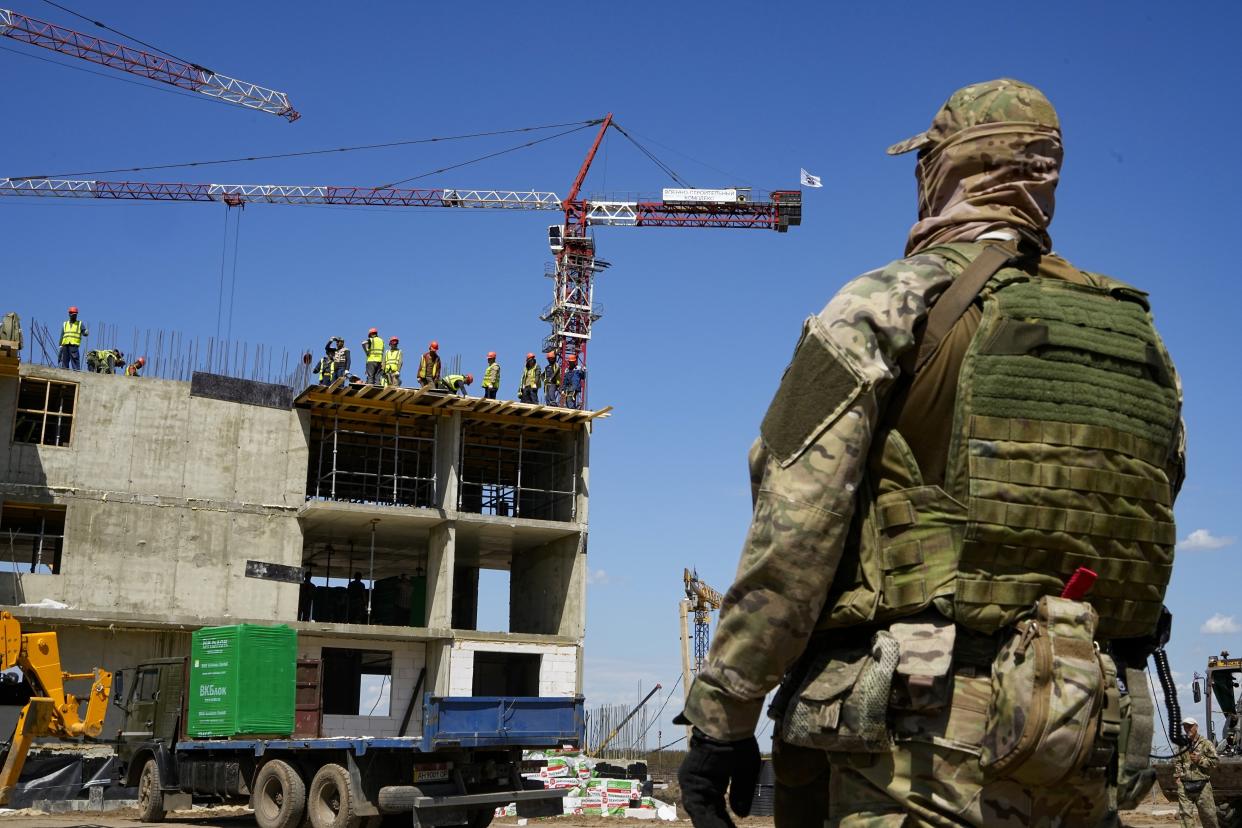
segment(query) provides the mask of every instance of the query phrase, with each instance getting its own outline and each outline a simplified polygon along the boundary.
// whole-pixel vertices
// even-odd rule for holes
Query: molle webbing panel
[[[969,524],[961,555],[954,603],[959,622],[990,630],[1011,622],[1043,594],[1056,593],[1078,566],[1090,566],[1100,577],[1088,599],[1100,615],[1099,636],[1104,639],[1148,633],[1156,620],[1170,576],[1175,539],[1171,489],[1164,471],[1178,418],[1178,401],[1168,362],[1143,305],[1102,289],[1039,278],[1003,286],[990,297],[989,308],[964,367],[957,423],[964,429],[966,456],[951,458],[951,466],[967,462]]]

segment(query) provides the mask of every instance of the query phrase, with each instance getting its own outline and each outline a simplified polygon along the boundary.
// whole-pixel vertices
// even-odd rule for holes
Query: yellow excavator
[[[8,612],[0,612],[0,671],[0,683],[13,684],[26,679],[34,693],[22,710],[0,770],[0,806],[6,805],[19,777],[33,739],[40,737],[75,739],[98,736],[103,729],[113,674],[100,668],[88,673],[69,673],[62,670],[56,632],[23,633],[20,622]],[[83,718],[78,697],[65,692],[65,682],[89,679],[92,683]],[[20,669],[21,677],[11,671],[14,667]]]

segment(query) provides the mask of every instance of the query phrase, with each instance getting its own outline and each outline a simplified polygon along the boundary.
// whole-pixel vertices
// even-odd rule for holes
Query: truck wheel
[[[494,819],[495,813],[495,808],[481,808],[468,811],[468,828],[488,828]]]
[[[363,821],[354,811],[354,798],[350,783],[349,775],[345,768],[335,763],[330,763],[322,766],[315,775],[311,783],[307,804],[307,814],[313,828],[361,828]]]
[[[297,828],[302,822],[306,808],[306,789],[305,784],[298,772],[283,760],[272,760],[263,765],[256,776],[253,803],[256,822],[260,828]]]
[[[164,820],[165,814],[164,799],[158,765],[155,758],[147,759],[140,776],[138,787],[138,810],[141,821],[148,822],[160,822]]]

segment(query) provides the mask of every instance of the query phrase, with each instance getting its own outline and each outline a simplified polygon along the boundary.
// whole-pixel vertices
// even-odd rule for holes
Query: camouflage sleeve
[[[726,595],[706,665],[689,692],[684,717],[710,736],[729,741],[752,735],[765,697],[802,652],[816,624],[842,554],[870,444],[887,392],[899,373],[898,360],[915,342],[914,332],[930,301],[946,287],[952,277],[940,257],[921,255],[899,261],[848,283],[818,316],[808,319],[796,352],[761,428],[761,438],[750,453],[754,511],[734,583]]]
[[[1198,764],[1199,769],[1206,771],[1215,767],[1218,763],[1218,757],[1216,749],[1210,740],[1202,738],[1198,747],[1200,757]]]

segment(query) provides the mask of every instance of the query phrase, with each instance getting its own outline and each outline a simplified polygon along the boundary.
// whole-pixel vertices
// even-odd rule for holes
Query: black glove
[[[757,741],[753,736],[733,742],[720,741],[706,735],[696,728],[692,732],[689,752],[682,764],[678,776],[682,794],[682,805],[690,816],[695,828],[735,828],[725,806],[725,792],[729,792],[729,804],[735,814],[741,817],[749,816],[758,780],[761,762]]]

